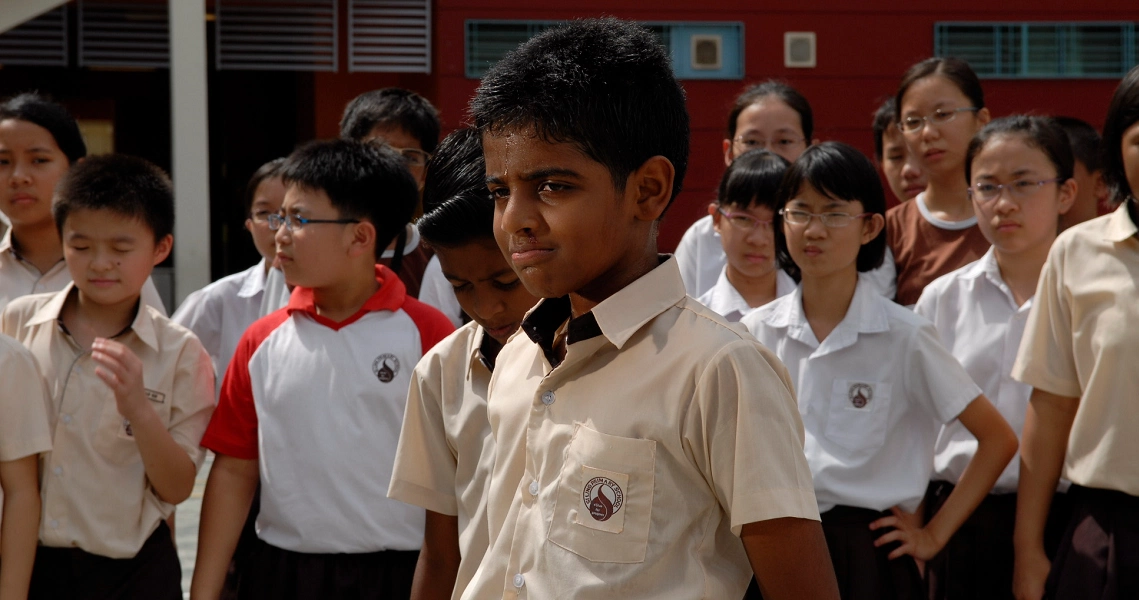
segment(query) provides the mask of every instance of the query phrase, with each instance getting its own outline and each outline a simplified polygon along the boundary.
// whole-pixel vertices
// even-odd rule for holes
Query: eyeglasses
[[[773,220],[761,220],[749,214],[741,212],[727,212],[721,208],[717,208],[718,213],[727,219],[731,226],[742,232],[751,232],[757,229],[766,232],[772,232]]]
[[[737,136],[733,141],[745,151],[762,148],[774,151],[793,147],[804,142],[805,138],[798,138],[791,136],[781,136],[769,141],[754,137]]]
[[[278,231],[283,225],[290,233],[301,229],[310,224],[352,224],[361,222],[357,219],[309,219],[293,214],[288,215],[270,214],[268,217],[268,223],[270,231]]]
[[[779,210],[779,213],[788,224],[797,225],[808,225],[810,221],[813,217],[818,217],[822,224],[828,228],[841,228],[847,226],[856,219],[860,219],[871,215],[874,213],[864,213],[857,215],[841,212],[813,213],[811,212],[784,208]]]
[[[396,151],[399,152],[408,166],[425,166],[431,157],[431,154],[419,149],[411,148],[395,148]]]
[[[260,210],[250,214],[250,219],[255,223],[263,224],[268,222],[269,220],[275,213],[267,210]]]
[[[959,113],[966,112],[976,112],[980,109],[976,107],[964,107],[966,108],[946,109],[938,109],[928,116],[909,116],[902,118],[897,125],[900,130],[906,133],[913,133],[922,129],[925,124],[936,125],[938,126],[946,124],[954,120]]]
[[[1007,190],[1010,199],[1019,201],[1029,197],[1040,186],[1051,183],[1058,183],[1064,181],[1061,177],[1037,181],[1019,180],[1005,184],[979,183],[968,188],[969,196],[983,203],[993,202],[1000,197],[1002,190]]]

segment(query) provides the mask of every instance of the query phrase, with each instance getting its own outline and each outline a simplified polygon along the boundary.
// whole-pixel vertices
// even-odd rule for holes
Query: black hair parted
[[[1101,137],[1098,131],[1090,124],[1078,118],[1066,116],[1056,116],[1052,119],[1063,129],[1068,138],[1075,161],[1082,163],[1089,173],[1093,173],[1102,169]]]
[[[480,132],[473,128],[461,128],[444,138],[427,167],[423,192],[423,215],[417,223],[420,234],[430,246],[455,247],[479,240],[494,240],[493,226],[494,204],[487,190]]]
[[[796,89],[783,81],[775,80],[767,80],[760,83],[749,86],[736,98],[728,116],[726,131],[728,140],[734,140],[737,129],[739,115],[750,106],[768,96],[775,96],[794,110],[800,117],[800,123],[806,144],[810,145],[813,134],[813,112],[807,99]]]
[[[54,196],[53,215],[57,229],[61,235],[68,216],[77,210],[106,210],[141,222],[152,231],[156,242],[173,233],[174,219],[174,199],[172,183],[163,170],[144,159],[123,154],[109,154],[88,158],[73,165],[59,183]]]
[[[970,101],[973,108],[981,109],[986,107],[983,90],[981,83],[975,72],[965,60],[952,57],[932,57],[919,62],[911,66],[903,76],[895,97],[895,118],[900,120],[903,102],[905,94],[912,85],[929,76],[938,75],[953,83]]]
[[[76,121],[66,108],[37,92],[25,92],[7,99],[0,104],[0,120],[15,119],[32,123],[45,129],[52,135],[58,147],[68,159],[69,163],[73,164],[87,155],[87,148]]]
[[[376,228],[376,245],[375,252],[377,261],[385,249],[406,227],[418,202],[418,185],[406,167],[401,155],[387,145],[343,139],[311,141],[296,150],[288,157],[281,171],[281,177],[286,185],[325,193],[343,218],[368,220]]]
[[[1062,127],[1052,118],[1032,115],[1011,115],[996,119],[987,124],[973,137],[968,146],[964,165],[966,181],[972,183],[972,164],[988,143],[997,137],[1013,136],[1022,139],[1027,146],[1040,150],[1046,156],[1056,169],[1057,177],[1064,181],[1073,177],[1074,157],[1067,135]]]
[[[776,203],[776,195],[785,173],[790,164],[786,159],[765,149],[753,149],[735,158],[725,171],[718,188],[717,203],[722,206],[734,206],[745,209],[755,206],[764,206],[776,212],[779,207]]]
[[[574,144],[587,156],[608,168],[616,189],[623,190],[628,176],[654,156],[665,156],[675,169],[671,202],[681,189],[688,162],[689,144],[689,122],[684,91],[673,75],[670,56],[657,37],[638,23],[609,18],[575,20],[537,35],[501,59],[485,75],[469,107],[473,123],[484,135],[513,131],[531,131],[546,142]]]
[[[875,155],[878,162],[881,163],[884,156],[884,136],[888,129],[897,123],[896,115],[897,114],[895,98],[887,98],[879,107],[874,114],[872,124],[872,129],[874,141]]]
[[[828,141],[810,146],[790,167],[787,171],[777,197],[778,206],[782,208],[797,196],[805,186],[809,186],[820,193],[832,199],[862,203],[863,212],[885,216],[886,208],[885,194],[877,171],[869,158],[852,146],[841,142]],[[885,257],[886,245],[886,231],[884,226],[878,236],[860,248],[857,258],[857,271],[867,272],[880,267]],[[783,217],[777,213],[774,225],[776,252],[780,264],[789,265],[794,263],[788,250],[783,228]]]
[[[255,199],[257,189],[262,182],[270,179],[279,178],[286,161],[286,157],[281,157],[265,163],[253,174],[247,184],[244,196],[244,203],[245,213],[248,218],[252,212],[252,206]]]
[[[1139,120],[1139,65],[1131,69],[1123,78],[1116,89],[1108,108],[1103,131],[1101,156],[1105,180],[1112,192],[1112,201],[1117,205],[1130,197],[1134,197],[1137,191],[1132,189],[1127,181],[1122,150],[1123,136],[1126,131]]]
[[[362,140],[378,125],[401,127],[418,140],[423,151],[433,154],[439,142],[440,132],[440,121],[438,111],[426,98],[409,90],[394,87],[369,91],[359,95],[346,106],[340,122],[340,136],[345,139]]]

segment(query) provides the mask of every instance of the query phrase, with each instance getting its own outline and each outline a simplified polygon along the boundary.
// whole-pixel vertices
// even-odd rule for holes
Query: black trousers
[[[1060,600],[1117,600],[1139,598],[1139,498],[1118,491],[1090,488],[1072,485],[1068,493],[1072,504],[1072,513],[1066,530],[1060,542],[1047,583],[1045,597]]]
[[[181,600],[183,596],[181,585],[181,566],[167,524],[163,521],[132,559],[115,559],[97,555],[75,548],[57,548],[40,546],[37,550],[29,594],[29,600]]]
[[[245,569],[240,578],[238,597],[242,600],[403,600],[409,599],[419,551],[385,551],[355,554],[318,554],[300,553],[278,548],[258,539],[257,548],[250,555]]]

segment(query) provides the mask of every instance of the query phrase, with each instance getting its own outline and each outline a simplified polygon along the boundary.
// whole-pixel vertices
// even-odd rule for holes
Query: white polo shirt
[[[72,280],[64,260],[60,260],[43,274],[33,265],[20,257],[12,242],[12,232],[10,228],[0,239],[0,311],[12,300],[26,295],[62,291]],[[144,303],[157,309],[165,317],[167,313],[164,305],[152,280],[149,276],[141,291],[141,298]]]
[[[861,274],[846,316],[820,344],[802,311],[802,289],[753,311],[741,321],[762,343],[771,348],[787,366],[795,385],[806,434],[805,451],[811,470],[820,511],[825,512],[839,504],[881,511],[896,505],[911,513],[916,510],[926,490],[932,472],[935,441],[941,425],[954,419],[982,392],[938,339],[937,332],[928,321],[877,294]]]
[[[494,444],[487,415],[486,397],[494,362],[501,345],[476,323],[471,322],[457,330],[429,351],[415,367],[388,496],[441,514],[457,516],[461,559],[452,598],[460,598],[487,550],[486,488],[494,462]]]
[[[726,273],[726,265],[714,286],[698,298],[698,301],[731,322],[738,322],[745,315],[754,310],[729,280]],[[797,284],[783,269],[776,269],[776,298],[781,297],[793,292]]]
[[[261,505],[256,534],[266,542],[281,549],[307,553],[361,553],[385,550],[414,550],[422,546],[424,510],[386,498],[413,367],[425,352],[454,329],[442,314],[406,295],[405,286],[389,268],[375,266],[380,287],[358,313],[337,324],[317,314],[311,289],[296,287],[286,308],[254,323],[241,338],[223,385],[219,405],[201,444],[216,453],[260,462]]]
[[[1013,429],[1020,435],[1032,387],[1012,379],[1011,373],[1032,304],[1031,298],[1018,307],[1011,291],[1001,276],[994,249],[990,248],[981,259],[937,279],[925,287],[914,309],[916,313],[932,322],[945,346],[961,364]],[[937,440],[933,479],[956,484],[977,450],[977,440],[959,421],[955,420],[943,426]],[[991,493],[997,494],[1016,493],[1020,461],[1017,454],[1000,475]]]
[[[438,309],[446,315],[456,327],[463,326],[462,309],[455,294],[453,285],[447,280],[442,271],[437,253],[431,257],[425,269],[420,287],[419,300]]]
[[[216,373],[219,387],[241,336],[248,327],[259,318],[266,276],[264,258],[255,265],[244,271],[223,278],[187,296],[171,318],[175,322],[186,327],[195,333],[210,356]]]

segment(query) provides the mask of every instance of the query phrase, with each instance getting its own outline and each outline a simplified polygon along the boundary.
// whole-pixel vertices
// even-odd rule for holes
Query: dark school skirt
[[[1068,493],[1072,508],[1071,518],[1061,540],[1047,581],[1045,597],[1057,600],[1106,600],[1139,598],[1139,498],[1117,491],[1083,487],[1072,485]]]
[[[238,597],[242,600],[404,600],[409,599],[419,551],[384,551],[354,554],[320,554],[300,553],[278,548],[258,539],[257,548],[249,557],[245,570],[240,579]]]
[[[1012,598],[1013,546],[1017,496],[1013,494],[986,495],[978,507],[962,525],[939,554],[926,564],[926,577],[930,600],[1007,600]],[[1053,498],[1045,531],[1045,549],[1049,557],[1053,557],[1070,515],[1067,494],[1057,493]],[[955,487],[952,483],[941,481],[930,482],[925,499],[925,523],[929,521],[941,508]]]
[[[162,521],[156,530],[146,541],[134,558],[117,559],[96,555],[77,548],[58,548],[41,546],[37,549],[28,599],[34,600],[180,600],[184,597],[181,587],[181,567],[168,525]]]

